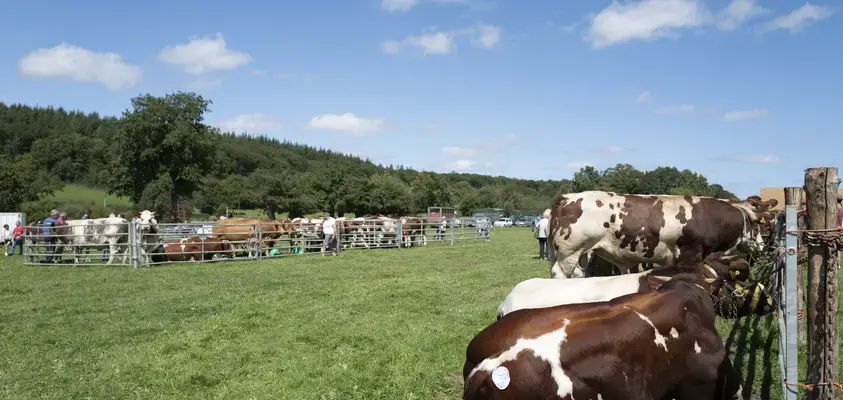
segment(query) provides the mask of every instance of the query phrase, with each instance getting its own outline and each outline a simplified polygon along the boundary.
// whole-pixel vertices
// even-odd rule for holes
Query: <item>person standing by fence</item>
[[[20,250],[19,254],[22,255],[23,253],[23,245],[22,243],[25,230],[20,221],[16,221],[15,225],[16,225],[12,232],[11,245],[11,251],[7,254],[14,255],[15,249],[18,245]]]
[[[46,253],[45,257],[47,263],[52,262],[53,255],[56,251],[57,247],[56,245],[57,239],[53,234],[53,227],[58,224],[59,214],[58,210],[51,210],[50,216],[44,219],[42,225],[42,233],[44,237],[44,241],[48,244],[46,249]]]
[[[535,236],[538,240],[539,246],[539,260],[547,259],[547,235],[549,222],[549,218],[551,211],[550,209],[546,209],[542,215],[542,219],[538,222],[535,234]]]
[[[326,251],[327,247],[331,247],[333,257],[337,255],[337,248],[334,244],[334,234],[336,221],[330,214],[326,212],[324,221],[322,224],[322,228],[324,236],[321,252],[324,258]]]

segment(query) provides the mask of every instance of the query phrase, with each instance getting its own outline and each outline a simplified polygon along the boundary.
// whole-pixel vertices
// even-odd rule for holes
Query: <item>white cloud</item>
[[[442,129],[443,128],[439,125],[435,124],[428,124],[424,126],[423,129],[429,131],[437,131]]]
[[[454,36],[443,32],[434,32],[432,33],[424,33],[420,35],[407,37],[404,41],[406,45],[422,49],[424,54],[446,54],[451,52],[454,48]]]
[[[587,166],[595,166],[595,163],[588,161],[573,161],[566,164],[566,168],[578,170]]]
[[[448,165],[452,170],[459,171],[464,171],[473,169],[476,164],[476,162],[472,160],[466,159],[461,159],[453,162]]]
[[[502,34],[502,30],[500,27],[488,25],[483,25],[481,24],[478,29],[478,36],[475,40],[483,47],[488,49],[492,48],[500,41]]]
[[[221,70],[232,70],[250,63],[253,58],[247,53],[228,49],[226,43],[221,34],[218,33],[215,37],[199,37],[191,38],[188,43],[168,46],[158,54],[158,59],[165,63],[181,66],[189,74],[199,75],[209,72]]]
[[[689,104],[683,104],[685,105],[669,106],[664,106],[659,108],[655,110],[655,113],[665,115],[676,114],[691,113],[696,111],[696,106]]]
[[[214,124],[223,131],[227,132],[244,133],[271,133],[280,131],[282,127],[282,121],[280,118],[258,113],[238,115],[232,118]]]
[[[755,0],[732,0],[728,6],[720,12],[717,18],[716,25],[719,30],[730,31],[735,29],[742,24],[752,18],[765,14],[769,11],[757,5]]]
[[[134,87],[141,79],[143,74],[140,67],[126,63],[119,54],[107,52],[100,53],[65,43],[63,43],[51,48],[43,48],[30,52],[19,60],[18,67],[21,74],[26,76],[43,77],[62,77],[81,82],[93,82],[101,84],[113,91]]]
[[[422,1],[418,0],[381,0],[381,8],[388,12],[406,12],[418,5]],[[444,4],[468,4],[473,0],[426,0],[429,2]]]
[[[602,149],[601,150],[606,153],[618,154],[619,153],[625,152],[627,150],[623,147],[619,146],[609,146]]]
[[[380,47],[383,52],[389,54],[396,54],[400,52],[402,46],[402,42],[394,40],[389,40],[381,43]]]
[[[266,70],[260,69],[253,69],[249,71],[250,75],[261,77],[266,76],[268,72]]]
[[[641,91],[636,98],[636,103],[641,103],[649,101],[652,97],[650,92],[646,91]]]
[[[819,21],[830,17],[836,12],[830,7],[820,6],[814,5],[810,3],[806,3],[801,7],[784,16],[780,16],[769,23],[766,28],[767,31],[779,29],[786,29],[791,31],[791,33],[796,33],[800,31],[812,21]]]
[[[701,27],[706,21],[706,12],[703,5],[695,0],[643,0],[638,2],[628,3],[620,3],[615,1],[596,15],[590,18],[590,25],[587,37],[595,49],[635,40],[650,40],[677,35],[676,31],[683,28]]]
[[[418,4],[418,0],[381,0],[381,7],[385,10],[389,12],[405,12],[416,6]]]
[[[365,118],[359,117],[352,113],[346,113],[342,114],[324,114],[313,117],[307,126],[307,129],[316,130],[344,131],[354,133],[368,133],[381,131],[386,128],[386,121],[381,118]]]
[[[775,164],[781,162],[781,160],[779,157],[772,155],[751,155],[749,156],[735,156],[721,157],[716,159],[717,161],[736,162],[750,163],[761,164]]]
[[[769,110],[765,108],[754,108],[756,109],[744,110],[739,110],[727,112],[722,116],[723,120],[728,121],[736,121],[759,118],[769,115]]]
[[[293,80],[295,77],[295,75],[291,73],[280,73],[279,75],[278,73],[278,78],[284,80]]]
[[[384,53],[391,54],[398,54],[405,48],[410,48],[418,50],[424,55],[435,54],[448,54],[456,51],[456,38],[463,36],[471,36],[474,43],[483,48],[490,49],[496,46],[500,41],[502,37],[502,29],[497,26],[479,24],[473,27],[466,28],[449,31],[442,31],[434,29],[428,29],[417,35],[410,35],[401,40],[388,40],[381,43],[379,47]]]
[[[469,158],[477,156],[480,152],[480,150],[475,148],[469,148],[453,146],[447,146],[440,149],[443,154],[445,154],[465,158]]]
[[[185,86],[186,89],[192,91],[198,91],[210,89],[219,86],[222,82],[222,78],[217,77],[213,78],[205,76],[202,76],[197,79],[187,83]]]

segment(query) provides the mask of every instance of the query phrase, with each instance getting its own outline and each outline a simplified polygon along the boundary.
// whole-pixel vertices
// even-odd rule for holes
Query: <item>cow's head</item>
[[[745,260],[736,256],[711,256],[706,259],[705,266],[710,271],[717,274],[719,279],[714,283],[717,290],[715,297],[715,307],[718,314],[725,317],[740,317],[752,314],[765,315],[771,313],[774,308],[773,299],[762,283],[758,282],[750,282],[750,276],[749,263]]]
[[[656,289],[662,283],[676,279],[691,281],[711,295],[714,301],[715,312],[722,317],[729,318],[741,317],[753,313],[760,315],[766,315],[773,311],[773,303],[772,298],[761,283],[747,283],[749,279],[749,264],[743,259],[736,256],[726,256],[719,252],[707,257],[703,263],[687,265],[656,268],[649,273],[648,280],[652,289]]]
[[[750,196],[746,200],[730,202],[744,214],[744,228],[740,250],[744,252],[761,251],[766,247],[764,237],[771,232],[773,225],[774,214],[770,209],[775,207],[779,202],[775,199],[771,199],[764,201],[758,196]]]
[[[157,221],[154,216],[156,214],[153,212],[148,210],[144,210],[139,214],[138,223],[138,231],[142,234],[153,234],[157,233]]]

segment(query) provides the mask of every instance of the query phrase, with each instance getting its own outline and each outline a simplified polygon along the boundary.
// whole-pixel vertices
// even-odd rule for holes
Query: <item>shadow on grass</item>
[[[773,350],[777,342],[777,323],[775,318],[771,316],[761,316],[754,314],[734,320],[725,343],[727,350],[734,350],[733,359],[733,365],[741,376],[742,392],[740,396],[744,399],[759,398],[764,400],[776,398],[781,395],[774,387],[778,374],[774,368],[778,368],[777,355]],[[764,283],[767,287],[771,287],[774,274],[774,266],[769,264],[760,264],[753,270],[754,280]]]

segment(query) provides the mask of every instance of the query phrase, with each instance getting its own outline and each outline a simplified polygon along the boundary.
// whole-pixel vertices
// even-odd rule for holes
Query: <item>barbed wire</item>
[[[784,384],[790,386],[799,387],[804,389],[808,391],[813,391],[814,388],[820,386],[833,386],[837,388],[841,395],[843,395],[843,384],[835,382],[822,382],[810,384],[808,383],[799,383],[801,382],[794,383],[786,381],[788,380],[783,380]]]

